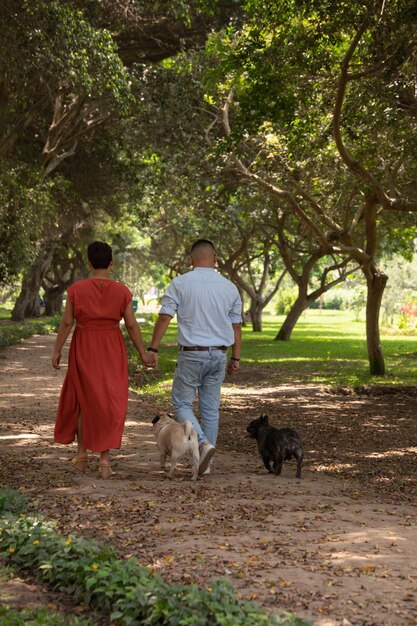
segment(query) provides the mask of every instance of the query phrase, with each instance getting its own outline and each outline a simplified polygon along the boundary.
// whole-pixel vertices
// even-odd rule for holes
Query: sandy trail
[[[329,395],[316,386],[282,386],[249,368],[225,384],[219,442],[213,473],[192,485],[188,466],[183,467],[177,479],[169,481],[158,468],[159,455],[152,434],[150,419],[164,407],[131,393],[123,447],[113,457],[114,476],[108,482],[96,478],[97,455],[91,457],[87,474],[81,475],[68,465],[75,448],[53,445],[53,423],[65,366],[58,373],[49,365],[54,337],[34,337],[0,353],[0,484],[19,489],[29,496],[34,507],[59,521],[60,530],[112,542],[123,555],[134,555],[170,581],[195,582],[202,586],[219,577],[228,577],[240,595],[257,600],[269,611],[287,610],[311,619],[317,625],[400,626],[417,624],[417,602],[416,585],[417,542],[415,496],[415,447],[416,441],[415,397],[404,395],[380,398]],[[306,462],[302,481],[295,480],[295,466],[287,463],[280,478],[266,474],[253,443],[244,439],[245,424],[262,411],[279,417],[300,432],[306,449]],[[3,601],[17,605],[29,602],[33,594],[40,596],[35,602],[46,602],[43,589],[14,582],[0,584]]]

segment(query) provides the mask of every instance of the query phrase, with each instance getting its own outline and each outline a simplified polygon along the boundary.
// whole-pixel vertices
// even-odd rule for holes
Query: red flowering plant
[[[400,309],[401,313],[400,324],[399,323],[400,328],[412,328],[416,327],[417,317],[417,305],[414,301],[409,301],[401,306]]]

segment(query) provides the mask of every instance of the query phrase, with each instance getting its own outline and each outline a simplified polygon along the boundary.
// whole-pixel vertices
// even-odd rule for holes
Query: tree
[[[298,293],[277,335],[276,340],[289,341],[292,332],[302,313],[314,302],[330,289],[346,280],[347,276],[360,268],[351,266],[349,257],[344,257],[329,256],[327,248],[323,249],[316,241],[311,234],[307,238],[305,233],[299,233],[292,215],[285,211],[277,219],[275,230],[282,259],[287,272],[297,286]],[[285,225],[290,221],[290,226]]]
[[[26,196],[25,213],[19,218],[24,222],[35,221],[37,226],[28,233],[24,230],[18,233],[18,239],[14,241],[7,235],[5,255],[17,247],[24,251],[20,264],[14,268],[14,273],[23,270],[22,290],[13,312],[13,319],[21,319],[28,315],[37,315],[39,311],[39,289],[61,240],[78,231],[80,214],[88,215],[89,211],[79,207],[75,211],[69,210],[78,204],[65,172],[56,175],[56,169],[74,155],[82,139],[93,134],[116,110],[126,112],[131,95],[128,76],[109,33],[88,23],[83,14],[70,5],[53,2],[32,3],[21,1],[4,3],[4,9],[8,19],[2,22],[0,33],[2,44],[0,58],[3,79],[0,117],[3,133],[0,147],[3,169],[11,180],[15,172],[32,173],[21,186],[21,196]],[[3,230],[10,233],[6,212]],[[34,197],[42,197],[41,212],[40,204],[32,202]],[[44,178],[45,174],[52,178],[48,181]]]
[[[30,133],[41,147],[43,165],[47,173],[54,171],[62,161],[74,155],[80,142],[92,136],[96,129],[127,113],[134,102],[133,91],[143,85],[147,63],[162,60],[176,54],[182,49],[203,42],[212,25],[227,20],[230,10],[227,2],[211,3],[216,9],[208,19],[203,5],[195,11],[185,2],[171,3],[168,11],[166,2],[143,3],[139,2],[99,2],[94,0],[89,4],[53,1],[2,0],[3,19],[0,31],[0,64],[2,79],[0,90],[1,113],[4,135],[0,143],[0,158],[4,156]]]
[[[371,374],[384,374],[385,366],[379,339],[379,311],[383,292],[387,278],[377,265],[378,228],[382,229],[388,212],[414,211],[416,207],[415,193],[409,181],[415,181],[416,165],[409,126],[414,123],[411,89],[415,75],[411,60],[415,58],[416,48],[412,32],[415,19],[406,0],[387,4],[364,3],[361,12],[344,3],[336,7],[326,1],[310,2],[247,2],[248,18],[244,26],[214,38],[209,50],[213,57],[212,96],[220,103],[219,116],[226,138],[222,143],[223,156],[229,155],[228,163],[240,174],[244,184],[256,184],[274,197],[313,235],[325,255],[348,257],[361,266],[368,285],[367,320],[367,342]],[[351,143],[355,156],[346,147],[346,140]]]
[[[226,20],[230,12],[227,2],[215,2],[215,11],[207,13],[203,3],[200,11],[183,2],[171,3],[168,11],[166,2],[104,2],[93,0],[89,3],[48,1],[4,0],[2,4],[4,19],[0,26],[0,66],[3,74],[0,89],[0,124],[3,131],[0,147],[4,177],[9,177],[11,190],[17,173],[35,171],[35,177],[28,177],[21,194],[28,199],[25,216],[19,214],[20,224],[37,223],[31,234],[14,227],[15,212],[11,200],[0,212],[0,238],[6,245],[0,263],[0,280],[8,281],[23,270],[22,292],[14,311],[15,319],[38,312],[38,290],[69,232],[75,237],[80,228],[80,219],[91,224],[94,215],[99,216],[105,202],[106,181],[101,192],[97,184],[103,169],[116,190],[127,178],[126,174],[116,183],[116,177],[121,174],[116,162],[123,160],[123,148],[112,133],[114,143],[107,154],[109,130],[126,121],[129,114],[138,123],[137,115],[147,83],[148,64],[168,57],[183,48],[202,41],[213,24]],[[104,165],[109,165],[108,153],[113,156],[113,175],[95,159],[94,185],[84,184],[83,169],[91,169],[88,157],[102,151]],[[50,202],[41,203],[46,213],[35,213],[40,208],[31,200],[48,183],[58,191]],[[77,209],[70,214],[67,210],[69,195],[77,196]],[[112,192],[111,199],[125,207],[128,191],[120,201],[120,194]],[[42,178],[46,173],[51,179],[50,184]],[[95,189],[95,199],[90,189]]]
[[[260,331],[262,327],[262,312],[276,293],[282,279],[282,269],[278,261],[277,248],[272,243],[273,237],[262,224],[260,203],[266,204],[255,188],[250,191],[238,187],[231,176],[220,176],[205,158],[206,147],[202,134],[191,141],[188,134],[186,144],[182,146],[178,140],[179,131],[176,136],[175,149],[169,144],[148,156],[144,184],[143,203],[152,203],[152,211],[149,216],[146,230],[151,242],[150,254],[155,260],[163,258],[171,277],[186,270],[190,246],[198,237],[211,238],[216,245],[219,269],[233,280],[240,290],[250,301],[249,313],[254,331]],[[164,121],[161,115],[158,122],[164,130]]]
[[[121,111],[126,113],[131,97],[128,74],[119,56],[110,32],[95,27],[86,20],[84,14],[70,5],[54,2],[6,2],[7,22],[1,33],[3,54],[0,58],[3,80],[4,104],[2,114],[5,133],[0,143],[0,157],[4,157],[28,135],[35,135],[36,143],[41,142],[41,162],[47,174],[53,172],[61,162],[74,154],[81,139],[91,134],[117,112]],[[25,56],[22,64],[22,48]]]

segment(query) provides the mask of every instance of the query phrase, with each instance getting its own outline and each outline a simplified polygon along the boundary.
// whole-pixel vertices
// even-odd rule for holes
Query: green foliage
[[[217,141],[217,154],[223,163],[232,163],[235,155],[240,156],[249,173],[241,178],[249,186],[257,175],[264,189],[271,183],[295,196],[299,204],[296,213],[302,225],[291,223],[288,227],[294,250],[300,247],[295,235],[301,235],[305,241],[303,259],[314,238],[319,248],[327,238],[330,220],[334,221],[347,240],[342,243],[360,254],[369,231],[364,230],[365,219],[356,220],[363,198],[358,192],[368,193],[368,182],[358,184],[357,167],[353,175],[334,140],[331,128],[341,63],[358,28],[365,27],[355,52],[343,106],[341,132],[346,150],[374,176],[381,188],[415,202],[415,189],[410,182],[416,180],[415,135],[409,128],[415,127],[415,116],[410,115],[411,102],[415,103],[411,85],[415,83],[415,69],[411,70],[410,60],[416,58],[414,36],[416,20],[415,3],[404,0],[379,5],[369,2],[354,5],[346,2],[334,3],[327,0],[286,0],[272,1],[250,0],[245,3],[245,22],[214,33],[207,47],[212,63],[207,75],[207,102],[220,108],[228,96],[230,135]],[[378,216],[378,239],[386,250],[396,251],[409,257],[412,247],[410,240],[415,234],[414,213],[392,214],[387,210]],[[277,203],[283,204],[282,194],[276,193]],[[364,248],[374,254],[372,245]],[[336,235],[334,247],[339,253]]]
[[[82,12],[73,6],[55,1],[49,2],[36,2],[24,1],[23,6],[23,13],[17,13],[13,16],[16,35],[26,52],[26,60],[25,67],[20,68],[17,77],[10,76],[10,80],[14,82],[18,76],[21,81],[28,80],[31,74],[37,74],[42,67],[42,77],[54,90],[58,88],[91,98],[111,96],[119,108],[126,111],[131,96],[127,71],[120,59],[116,45],[110,32],[96,27],[89,23]],[[6,66],[6,77],[9,73]]]
[[[387,374],[376,381],[369,373],[366,345],[366,334],[363,316],[364,310],[360,308],[359,316],[354,311],[316,310],[308,309],[302,315],[294,330],[290,341],[282,342],[275,341],[277,331],[284,320],[284,316],[264,315],[262,334],[253,333],[250,328],[244,326],[241,356],[241,369],[266,366],[276,384],[290,383],[295,380],[307,383],[315,382],[325,385],[351,387],[373,384],[380,385],[414,386],[417,378],[417,331],[382,328],[381,341],[386,358]],[[139,393],[153,394],[160,403],[168,400],[178,352],[176,341],[177,326],[174,320],[170,325],[159,349],[159,372],[132,377],[131,382]],[[134,354],[130,361],[133,367],[139,362]],[[236,377],[237,385],[239,373]]]
[[[59,210],[54,194],[57,186],[61,186],[61,195],[65,191],[61,181],[46,180],[41,174],[39,168],[30,166],[22,163],[7,166],[4,162],[0,172],[0,283],[9,283],[24,269],[33,262],[37,249],[37,243],[42,236],[45,226],[56,223]]]
[[[315,309],[336,310],[340,310],[349,309],[354,295],[354,289],[333,288],[324,294],[320,299],[316,300],[310,304],[309,308]],[[361,306],[359,313],[364,309]]]
[[[0,606],[0,622],[2,626],[89,626],[89,620],[85,618],[64,616],[60,614],[47,609],[37,609],[11,610]]]
[[[399,328],[416,328],[417,324],[417,298],[416,297],[408,299],[400,308],[401,314],[399,324]]]
[[[17,491],[3,486],[0,490],[0,516],[8,512],[16,513],[17,514],[22,513],[27,510],[27,502],[25,498]]]
[[[383,323],[393,325],[398,323],[398,318],[401,314],[401,307],[407,303],[413,301],[415,297],[415,280],[417,269],[417,258],[407,262],[402,255],[396,255],[383,263],[384,270],[388,276],[388,281],[384,293],[381,306],[383,318]],[[414,244],[408,247],[408,253],[412,257],[415,251]],[[403,327],[407,327],[406,323]]]
[[[46,318],[30,319],[22,323],[12,323],[8,324],[2,323],[0,326],[0,348],[3,348],[19,342],[35,334],[42,335],[56,333],[60,322],[60,318],[56,317],[51,318]]]
[[[297,287],[284,287],[279,289],[277,294],[274,300],[276,304],[275,311],[277,315],[286,315],[290,310],[293,304],[297,297]]]
[[[98,186],[102,196],[109,196],[108,188],[104,189],[103,178],[109,186],[109,170],[119,174],[116,164],[109,156],[116,152],[117,143],[110,152],[106,134],[102,133],[100,142],[83,143],[81,138],[112,118],[118,120],[128,113],[134,100],[131,91],[131,78],[120,57],[114,34],[98,25],[104,20],[89,21],[85,14],[71,3],[22,1],[18,2],[5,1],[3,9],[5,13],[0,29],[0,68],[2,79],[0,86],[0,112],[2,132],[0,155],[3,159],[0,177],[0,283],[11,284],[20,274],[28,272],[38,254],[48,257],[54,243],[68,250],[68,239],[80,238],[105,202],[97,206]],[[73,156],[76,148],[80,153],[81,168],[72,160],[67,168],[60,167],[60,175],[45,177],[45,171],[50,172],[60,165],[62,158]],[[98,177],[102,185],[95,184]]]
[[[54,524],[43,519],[22,514],[18,517],[8,514],[0,516],[0,553],[6,562],[20,569],[29,570],[36,579],[47,583],[54,589],[65,588],[77,598],[110,614],[110,620],[122,626],[141,624],[160,626],[184,626],[196,623],[196,615],[201,626],[262,626],[289,626],[297,624],[307,626],[306,622],[299,621],[290,616],[279,617],[268,615],[253,603],[238,599],[227,580],[217,580],[210,587],[200,590],[194,585],[168,584],[145,567],[141,567],[134,558],[119,560],[111,550],[96,543],[71,536],[67,538],[60,536],[55,530]]]
[[[9,307],[0,307],[0,320],[10,320],[11,316],[11,308]]]
[[[351,297],[349,299],[347,304],[347,308],[355,313],[356,320],[358,319],[363,312],[365,308],[367,299],[367,291],[365,286],[361,285],[356,285],[352,291]]]

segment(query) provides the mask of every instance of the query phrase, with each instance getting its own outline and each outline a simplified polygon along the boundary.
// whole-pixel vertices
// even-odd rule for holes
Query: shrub
[[[24,609],[19,611],[15,610],[11,610],[0,606],[0,622],[1,626],[88,626],[88,620],[84,618],[64,616],[58,613],[45,609]]]
[[[14,490],[6,488],[0,488],[0,515],[8,511],[11,511],[17,513],[22,513],[27,510],[27,502],[25,498],[18,492]]]
[[[401,306],[400,309],[401,313],[401,317],[399,323],[399,328],[412,328],[416,327],[417,313],[417,304],[412,300],[411,300]]]
[[[286,615],[281,617],[268,615],[253,603],[238,599],[228,581],[219,579],[209,588],[200,590],[194,585],[168,584],[147,568],[139,565],[136,559],[119,560],[111,549],[101,547],[97,542],[73,537],[66,538],[56,533],[54,522],[46,522],[43,518],[28,516],[21,513],[18,518],[10,512],[2,514],[0,532],[0,552],[4,559],[20,569],[29,570],[38,580],[48,583],[52,589],[64,589],[100,610],[110,613],[110,620],[124,626],[143,624],[150,626],[183,626],[194,624],[201,626],[255,626],[270,625],[283,626],[308,625],[292,616]]]
[[[17,343],[35,334],[42,335],[55,333],[57,331],[60,321],[59,317],[52,317],[54,318],[49,318],[27,321],[23,323],[11,323],[0,326],[0,349]]]
[[[312,302],[308,307],[312,309],[317,309],[321,308],[327,310],[343,310],[347,304],[343,295],[336,292],[334,293],[325,293],[323,300],[318,299]]]
[[[298,293],[297,288],[293,287],[282,287],[278,292],[275,298],[276,306],[275,310],[277,315],[287,315],[296,299]]]
[[[348,304],[348,309],[354,312],[356,319],[359,319],[360,314],[362,313],[366,305],[367,295],[367,288],[362,285],[356,285],[353,290],[351,297]]]

